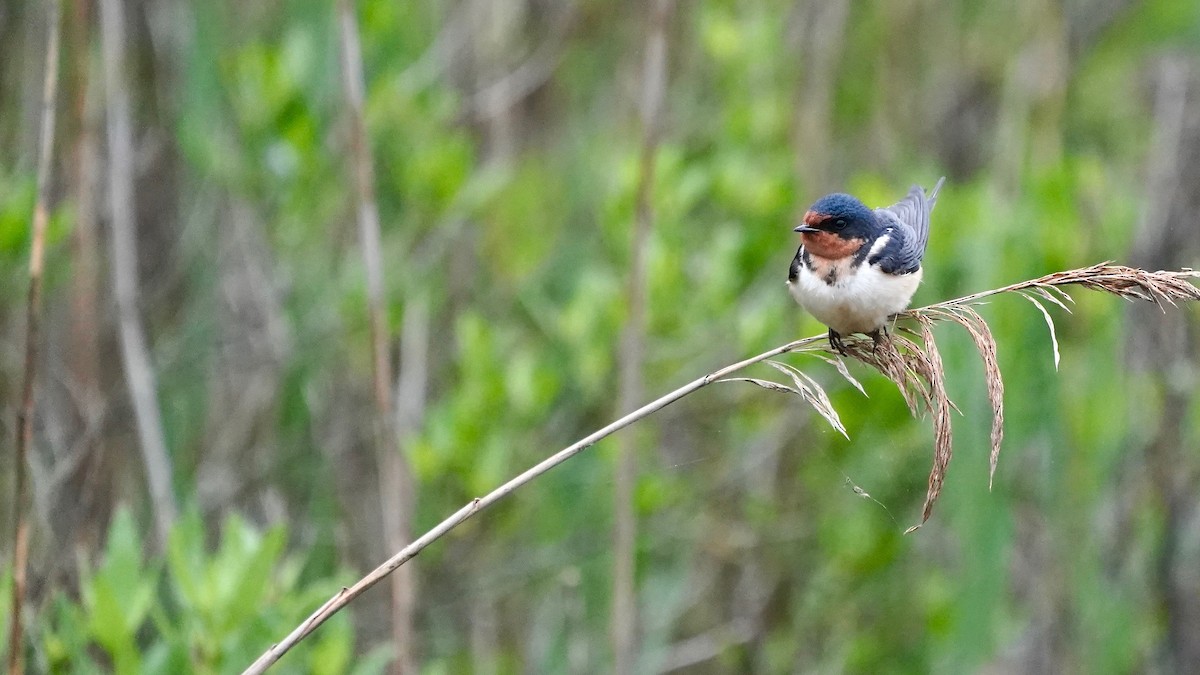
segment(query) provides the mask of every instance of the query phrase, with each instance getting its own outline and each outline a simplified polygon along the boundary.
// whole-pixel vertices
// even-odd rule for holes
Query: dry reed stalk
[[[916,321],[918,342],[896,332],[877,344],[862,336],[845,336],[846,354],[878,370],[896,384],[914,416],[930,410],[934,428],[934,458],[921,523],[926,522],[939,495],[951,455],[950,411],[955,408],[945,389],[945,371],[931,331],[935,322],[955,322],[967,329],[984,362],[989,401],[993,410],[991,472],[995,471],[1003,429],[1003,385],[996,359],[996,345],[988,326],[972,307],[986,298],[1005,293],[1016,293],[1031,299],[1044,300],[1068,311],[1073,298],[1060,287],[1070,284],[1127,298],[1152,301],[1164,309],[1180,300],[1200,300],[1200,289],[1191,283],[1200,273],[1190,269],[1154,272],[1106,263],[1066,271],[906,311],[897,317]],[[262,673],[299,642],[351,601],[463,522],[606,437],[711,384],[718,382],[748,381],[768,389],[800,396],[836,429],[845,431],[825,392],[816,381],[792,366],[768,361],[785,353],[814,353],[827,362],[833,362],[839,373],[858,389],[863,390],[822,335],[794,341],[713,372],[663,396],[552,455],[486,495],[472,500],[350,587],[342,589],[244,671],[244,675]],[[758,378],[730,378],[733,374],[764,361],[790,377],[792,386]]]
[[[411,536],[413,480],[406,456],[402,454],[395,424],[392,391],[391,337],[387,319],[387,300],[384,282],[381,226],[375,191],[375,171],[367,133],[365,115],[365,71],[363,66],[359,26],[354,0],[339,0],[337,7],[342,75],[351,135],[351,164],[355,194],[354,202],[368,293],[368,309],[371,341],[375,416],[373,437],[378,463],[385,540],[390,547],[398,547]],[[391,579],[391,632],[396,656],[389,671],[398,674],[416,672],[416,659],[413,642],[414,609],[416,604],[417,581],[413,570],[407,569]]]
[[[15,498],[13,536],[13,581],[8,642],[8,675],[20,675],[24,669],[22,608],[26,594],[29,538],[27,455],[33,437],[34,389],[39,341],[41,293],[44,264],[45,237],[49,218],[49,185],[52,165],[59,64],[59,49],[62,9],[60,0],[49,2],[48,29],[36,182],[37,195],[32,221],[32,225],[26,319],[26,338],[22,392],[17,424],[18,430],[14,456]]]
[[[635,407],[645,396],[644,370],[647,315],[648,257],[649,242],[654,223],[654,179],[667,83],[667,21],[673,10],[674,0],[657,0],[650,9],[651,22],[646,35],[644,60],[642,65],[641,114],[642,131],[635,215],[630,246],[630,273],[627,291],[629,313],[623,332],[619,356],[619,390],[617,407],[620,412]],[[610,632],[613,654],[613,672],[623,675],[635,672],[639,618],[636,577],[636,543],[638,526],[634,495],[639,471],[636,439],[623,435],[617,442],[614,488],[613,569]]]
[[[117,326],[125,382],[131,404],[156,527],[158,548],[165,547],[178,511],[172,483],[173,471],[158,399],[157,377],[140,312],[138,268],[139,259],[135,201],[135,154],[126,53],[128,46],[124,3],[120,0],[99,0],[101,52],[103,70],[108,161],[106,170],[110,217],[110,256],[109,267],[117,310]]]

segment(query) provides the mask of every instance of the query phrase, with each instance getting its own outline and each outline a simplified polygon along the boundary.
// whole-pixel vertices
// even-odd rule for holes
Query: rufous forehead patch
[[[851,256],[858,252],[866,241],[861,238],[855,238],[849,239],[841,237],[834,233],[821,231],[816,233],[805,232],[801,235],[803,246],[813,255],[830,260],[837,260]]]

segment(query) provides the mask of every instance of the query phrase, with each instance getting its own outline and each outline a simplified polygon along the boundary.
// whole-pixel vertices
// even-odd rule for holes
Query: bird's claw
[[[848,356],[841,334],[831,328],[828,331],[828,341],[832,349],[842,356]]]
[[[886,327],[882,327],[868,334],[873,340],[873,355],[877,356],[879,348],[887,338],[887,331]]]
[[[842,356],[848,356],[848,354],[843,336],[831,328],[828,331],[828,341],[832,349]],[[882,327],[867,334],[871,337],[873,343],[872,354],[877,356],[879,348],[889,339],[886,327]]]

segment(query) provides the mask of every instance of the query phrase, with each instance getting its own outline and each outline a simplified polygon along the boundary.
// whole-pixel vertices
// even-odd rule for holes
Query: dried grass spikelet
[[[1200,288],[1191,283],[1200,273],[1189,268],[1177,271],[1148,271],[1107,262],[1083,268],[1053,273],[1039,278],[902,312],[896,318],[912,320],[916,329],[899,328],[877,343],[862,335],[843,336],[846,355],[873,367],[895,384],[914,418],[930,413],[934,432],[934,455],[921,522],[905,531],[910,533],[928,520],[942,489],[952,453],[951,410],[958,410],[946,392],[944,366],[932,331],[936,322],[953,322],[965,329],[976,347],[983,364],[992,420],[990,440],[989,490],[993,482],[1004,434],[1004,384],[997,357],[997,344],[988,323],[973,308],[988,297],[1015,292],[1033,304],[1044,317],[1050,334],[1056,370],[1060,359],[1056,329],[1046,302],[1069,313],[1074,300],[1061,286],[1075,285],[1132,300],[1152,301],[1164,310],[1182,300],[1200,300]],[[800,396],[834,428],[848,438],[848,434],[824,389],[812,378],[790,364],[768,360],[768,364],[791,378],[792,386],[753,378],[728,378],[721,381],[747,381],[768,389]],[[851,375],[844,360],[829,348],[817,356],[836,368],[843,377],[865,395],[863,385]],[[807,345],[793,351],[815,353],[814,347]]]
[[[849,436],[837,412],[823,387],[808,375],[791,365],[769,359],[766,364],[787,375],[792,379],[792,386],[768,380],[753,378],[727,378],[719,381],[726,382],[736,381],[747,382],[772,391],[797,395],[805,401],[836,430],[849,440]],[[866,394],[861,385],[851,376],[843,363],[839,371],[853,384]]]
[[[914,334],[920,341],[915,341],[898,333],[892,333],[877,343],[869,339],[857,338],[845,342],[847,354],[873,367],[891,380],[897,387],[913,415],[931,414],[934,433],[934,457],[928,480],[927,494],[923,508],[921,524],[927,521],[940,494],[953,450],[952,441],[951,410],[956,409],[946,390],[944,366],[932,332],[934,321],[943,317],[933,314],[914,314],[918,329]],[[918,528],[919,524],[907,529],[906,534]]]
[[[1004,418],[1003,403],[1004,385],[997,357],[997,346],[989,325],[973,308],[967,305],[944,308],[932,308],[925,310],[926,317],[931,320],[945,320],[957,323],[966,329],[977,349],[983,364],[987,389],[987,394],[993,417],[990,439],[991,450],[989,472],[989,489],[991,489],[1002,443]]]

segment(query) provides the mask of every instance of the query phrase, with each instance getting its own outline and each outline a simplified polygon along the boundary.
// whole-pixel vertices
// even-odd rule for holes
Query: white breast
[[[815,318],[839,333],[868,333],[884,326],[888,317],[907,308],[921,280],[923,270],[904,275],[890,275],[864,263],[855,270],[849,270],[839,275],[834,284],[829,284],[801,264],[797,281],[787,283],[791,294]]]

